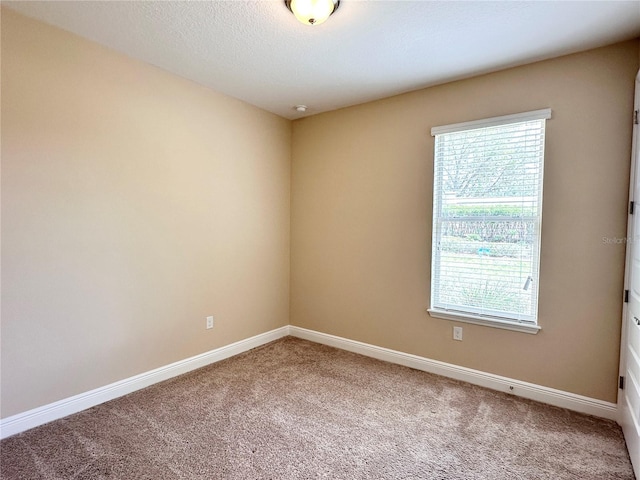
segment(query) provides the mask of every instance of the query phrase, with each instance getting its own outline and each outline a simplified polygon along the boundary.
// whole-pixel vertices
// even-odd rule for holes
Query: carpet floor
[[[614,422],[588,416],[287,336],[273,343],[0,441],[0,475],[2,479],[311,479],[565,479],[634,479],[621,430]]]

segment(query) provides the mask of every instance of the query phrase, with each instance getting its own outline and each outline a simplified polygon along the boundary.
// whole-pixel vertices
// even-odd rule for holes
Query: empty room
[[[640,4],[636,1],[470,1],[236,0],[228,1],[1,1],[1,192],[0,478],[5,479],[636,479],[640,473],[640,224],[640,113]]]

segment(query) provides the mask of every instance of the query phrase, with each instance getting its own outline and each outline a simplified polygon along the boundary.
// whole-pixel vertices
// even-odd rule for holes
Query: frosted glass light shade
[[[339,4],[339,0],[285,0],[286,5],[300,22],[307,25],[318,25],[324,22],[337,8]]]

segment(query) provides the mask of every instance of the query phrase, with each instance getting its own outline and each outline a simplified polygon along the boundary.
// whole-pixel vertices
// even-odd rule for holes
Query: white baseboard
[[[495,390],[501,391],[525,398],[587,414],[618,421],[618,412],[616,404],[576,394],[513,379],[422,357],[319,332],[290,325],[289,330],[290,335],[318,343],[338,348],[370,357],[455,379]]]
[[[133,392],[154,384],[222,360],[265,344],[283,337],[289,335],[289,325],[203,353],[138,375],[80,394],[0,420],[0,440],[35,427],[86,409]]]
[[[154,384],[236,355],[289,335],[378,359],[459,380],[522,397],[592,415],[618,421],[617,404],[529,383],[389,349],[294,326],[285,326],[280,328],[222,347],[71,397],[9,417],[0,420],[0,440],[5,438],[133,392]]]

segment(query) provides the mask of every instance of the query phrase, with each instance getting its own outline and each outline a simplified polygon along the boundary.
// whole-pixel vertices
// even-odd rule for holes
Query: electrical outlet
[[[454,325],[453,330],[453,339],[455,340],[462,341],[463,337],[463,328],[461,327],[455,327]]]
[[[212,316],[207,316],[206,319],[206,329],[210,329],[213,328],[214,324],[214,317]]]

